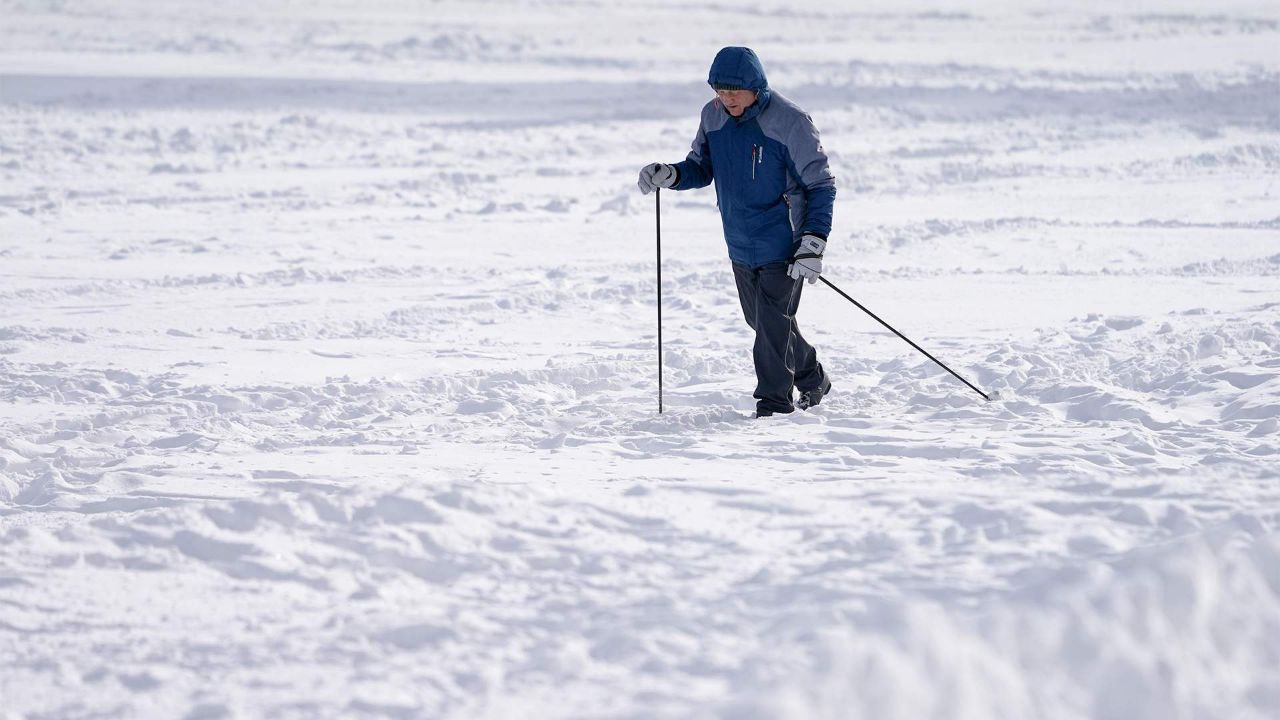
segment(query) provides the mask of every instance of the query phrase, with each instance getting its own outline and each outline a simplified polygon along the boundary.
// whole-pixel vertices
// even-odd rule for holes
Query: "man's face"
[[[736,117],[740,117],[743,113],[756,99],[756,92],[751,90],[717,90],[716,92],[718,97],[731,116]]]

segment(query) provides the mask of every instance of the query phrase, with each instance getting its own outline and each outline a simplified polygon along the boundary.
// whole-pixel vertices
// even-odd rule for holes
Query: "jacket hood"
[[[714,85],[719,84],[736,86],[760,92],[768,88],[767,79],[760,61],[756,54],[750,49],[745,47],[725,47],[718,52],[710,68],[708,83]]]

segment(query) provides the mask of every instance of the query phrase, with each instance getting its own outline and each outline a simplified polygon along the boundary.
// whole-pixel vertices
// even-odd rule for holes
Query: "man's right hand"
[[[643,168],[640,172],[638,186],[643,194],[648,194],[658,188],[670,188],[675,185],[677,178],[677,172],[673,166],[661,163],[651,163]]]

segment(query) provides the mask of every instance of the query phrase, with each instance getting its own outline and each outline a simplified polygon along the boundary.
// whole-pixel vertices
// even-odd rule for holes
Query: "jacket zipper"
[[[756,176],[756,169],[758,153],[758,146],[753,143],[752,150],[751,164],[752,172],[752,179],[754,180]]]

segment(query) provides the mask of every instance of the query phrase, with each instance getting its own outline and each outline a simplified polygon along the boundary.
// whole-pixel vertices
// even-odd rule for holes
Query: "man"
[[[716,55],[707,80],[718,95],[702,109],[701,122],[687,159],[676,164],[650,163],[640,172],[639,187],[645,195],[657,188],[686,190],[704,187],[714,180],[722,222],[742,310],[755,335],[753,357],[758,383],[754,393],[759,417],[816,406],[832,387],[813,349],[801,335],[795,319],[804,279],[814,284],[822,270],[822,257],[831,226],[836,185],[811,117],[792,102],[770,89],[759,58],[748,48],[726,47]],[[792,387],[800,392],[793,403]]]

